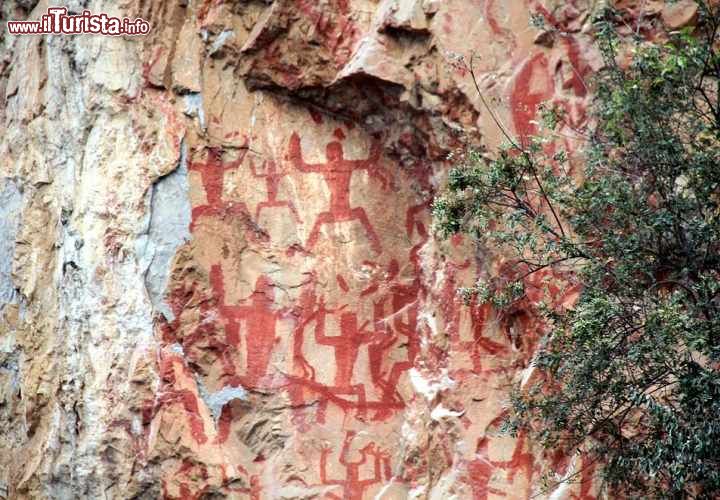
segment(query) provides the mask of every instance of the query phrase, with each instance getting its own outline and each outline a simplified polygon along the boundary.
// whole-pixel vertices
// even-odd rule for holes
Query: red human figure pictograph
[[[340,335],[332,336],[325,333],[326,322],[325,317],[328,312],[335,312],[325,308],[324,304],[321,300],[319,317],[315,327],[315,340],[318,345],[324,345],[332,347],[335,351],[336,370],[334,382],[331,391],[336,395],[353,395],[357,397],[358,418],[364,418],[367,407],[366,401],[365,388],[363,384],[353,384],[353,376],[357,360],[361,347],[366,344],[370,344],[378,340],[378,332],[366,330],[367,322],[359,326],[357,314],[353,312],[342,312],[345,306],[338,309],[339,319]]]
[[[538,14],[544,18],[547,23],[561,34],[560,39],[565,46],[569,64],[572,70],[570,74],[570,78],[562,82],[562,86],[564,90],[572,89],[576,96],[583,97],[588,93],[588,89],[585,79],[592,71],[591,67],[582,56],[583,52],[578,42],[577,38],[568,33],[572,31],[568,24],[571,20],[577,18],[578,6],[573,2],[567,2],[564,8],[559,11],[560,16],[566,19],[559,18],[548,10],[541,2],[536,1],[532,1],[530,7]],[[563,16],[561,15],[573,12],[577,15]]]
[[[525,62],[515,77],[510,96],[511,109],[515,130],[520,140],[521,145],[525,146],[529,138],[537,132],[537,127],[534,121],[542,103],[553,96],[554,87],[552,77],[549,71],[549,60],[541,51]]]
[[[420,204],[408,208],[406,214],[406,230],[408,238],[412,238],[416,230],[420,239],[410,250],[409,260],[415,268],[418,274],[421,274],[422,266],[420,255],[421,250],[430,238],[426,225],[423,221],[423,214],[427,212],[431,206],[431,201],[429,200]]]
[[[491,31],[494,36],[503,40],[507,47],[506,47],[508,58],[517,49],[517,39],[516,35],[512,30],[502,26],[497,18],[498,4],[497,0],[486,0],[484,7],[484,14]],[[507,6],[501,2],[500,3],[499,7],[504,9]]]
[[[508,481],[513,482],[515,477],[518,472],[524,472],[527,482],[530,483],[533,475],[534,467],[534,456],[526,450],[527,435],[522,431],[517,438],[515,448],[509,461],[498,461],[494,463],[497,467],[508,471],[507,477]]]
[[[189,166],[189,171],[199,171],[206,195],[207,203],[193,208],[191,216],[191,232],[199,218],[207,216],[218,216],[222,217],[226,215],[248,217],[248,211],[246,205],[241,202],[227,202],[223,200],[224,175],[226,171],[236,169],[243,161],[248,149],[243,149],[236,160],[228,163],[222,162],[223,150],[219,148],[209,148],[205,162],[192,162]]]
[[[593,71],[593,65],[582,56],[588,52],[581,44],[580,39],[572,33],[576,30],[570,25],[577,20],[579,10],[573,1],[564,2],[564,7],[550,12],[539,0],[529,0],[528,5],[529,9],[545,19],[557,34],[558,44],[564,52],[556,51],[555,55],[549,57],[539,51],[523,63],[514,80],[510,97],[512,114],[515,130],[523,147],[529,137],[537,133],[535,118],[542,102],[549,101],[550,105],[563,111],[562,126],[567,129],[562,142],[567,151],[572,151],[576,146],[577,140],[581,139],[588,117],[586,98],[589,92],[586,80]],[[559,144],[552,142],[545,147],[547,154],[552,155]]]
[[[266,208],[283,207],[287,207],[292,213],[297,221],[300,222],[300,218],[295,206],[291,201],[285,200],[278,200],[279,185],[280,181],[286,174],[278,171],[275,162],[271,160],[263,162],[264,170],[259,172],[254,162],[250,159],[250,168],[254,177],[259,178],[264,178],[266,183],[267,196],[267,200],[258,204],[256,208],[255,219],[259,220],[261,211]]]
[[[339,458],[339,462],[346,471],[344,479],[329,479],[327,472],[327,459],[331,452],[330,448],[322,448],[320,462],[320,477],[323,485],[336,485],[341,487],[343,491],[342,496],[328,492],[327,497],[337,500],[362,500],[367,489],[372,486],[379,483],[385,479],[389,479],[391,475],[390,470],[389,457],[371,443],[360,449],[360,459],[356,461],[350,461],[350,447],[356,435],[355,431],[347,431]],[[373,477],[366,479],[361,479],[361,467],[367,463],[369,457],[372,457]]]
[[[293,336],[293,376],[306,380],[314,380],[315,376],[315,371],[303,354],[304,332],[307,327],[312,321],[317,320],[320,316],[321,311],[317,306],[318,300],[314,286],[310,286],[303,289],[294,312],[293,310],[296,321],[296,327]]]
[[[420,215],[428,211],[432,207],[431,201],[426,201],[422,203],[408,208],[406,214],[406,230],[408,237],[412,237],[416,228],[420,237],[424,237],[427,232],[423,223],[420,219]]]
[[[572,495],[572,500],[597,500],[597,496],[593,494],[596,465],[595,460],[583,455],[581,459],[580,470],[580,487],[578,492]]]
[[[531,492],[533,475],[535,471],[535,457],[527,449],[528,440],[526,431],[521,430],[518,435],[515,441],[515,447],[510,460],[502,461],[492,461],[493,465],[498,468],[507,471],[506,480],[511,483],[514,482],[516,474],[523,471],[525,480],[527,484],[526,497],[529,498],[532,496]],[[504,411],[488,425],[488,429],[498,428],[506,417],[508,411]],[[487,446],[487,437],[483,437],[478,443],[479,447],[484,439]]]
[[[497,470],[506,472],[506,479],[509,483],[513,483],[517,472],[524,472],[527,485],[526,498],[530,498],[532,494],[531,489],[534,470],[534,458],[531,453],[525,452],[525,436],[521,435],[517,440],[515,449],[510,460],[504,461],[491,460],[489,454],[489,440],[487,436],[480,438],[477,443],[475,456],[474,460],[467,463],[467,474],[465,478],[473,493],[473,500],[487,500],[489,494],[507,496],[504,492],[489,485]]]
[[[362,292],[361,297],[380,293],[380,299],[373,302],[375,329],[382,333],[369,347],[370,372],[374,384],[381,389],[383,405],[376,415],[375,419],[382,419],[392,415],[392,409],[404,406],[404,402],[398,392],[397,386],[402,375],[414,366],[415,359],[420,350],[420,340],[417,323],[419,295],[421,291],[420,279],[415,278],[411,284],[403,284],[396,282],[400,271],[398,260],[394,259],[389,263],[387,274],[381,282],[374,282]],[[407,357],[403,360],[394,362],[387,372],[383,368],[383,361],[389,352],[399,341],[404,345],[407,351]]]
[[[508,352],[510,346],[491,340],[485,336],[487,318],[491,311],[490,304],[478,304],[476,300],[467,306],[457,292],[460,287],[458,273],[469,268],[472,263],[468,260],[462,264],[447,262],[445,266],[446,277],[440,298],[440,302],[447,321],[447,329],[451,340],[459,351],[470,353],[473,366],[472,373],[487,375],[497,370],[482,370],[482,360],[487,355],[494,356]],[[472,340],[461,340],[461,319],[464,311],[470,313],[470,330],[472,334]]]
[[[240,333],[241,322],[245,323],[246,333],[245,337],[246,371],[243,376],[237,377],[244,387],[255,388],[261,386],[267,373],[273,349],[278,340],[276,333],[277,322],[288,314],[287,308],[276,309],[274,305],[275,293],[271,281],[265,276],[260,276],[256,281],[255,288],[247,305],[234,305],[226,303],[226,294],[223,274],[220,264],[212,265],[210,276],[211,285],[218,299],[218,308],[221,315],[226,321],[226,337],[229,344],[237,347],[241,344]]]
[[[293,374],[286,375],[287,388],[294,405],[300,406],[306,403],[304,391],[320,395],[320,399],[315,416],[317,422],[324,422],[328,404],[333,403],[346,412],[356,409],[356,417],[360,420],[365,420],[369,409],[377,412],[375,419],[380,419],[379,415],[394,410],[402,409],[404,405],[401,400],[384,397],[378,400],[367,401],[365,384],[353,382],[353,378],[361,348],[367,344],[369,358],[378,359],[378,352],[382,358],[382,349],[387,350],[390,346],[384,344],[388,338],[388,334],[384,329],[368,329],[369,320],[359,326],[357,312],[346,312],[347,305],[332,309],[327,308],[323,300],[319,299],[312,293],[307,293],[301,300],[311,312],[300,312],[294,333],[293,364]],[[316,344],[333,347],[336,366],[334,380],[327,385],[316,379],[317,370],[308,361],[303,352],[304,339],[310,327]],[[327,335],[326,330],[327,317],[332,315],[338,319],[339,335]],[[373,383],[380,377],[373,367],[381,365],[370,360]],[[375,351],[378,346],[382,346],[379,351]],[[298,421],[304,420],[299,416]]]
[[[485,374],[494,373],[498,370],[484,370],[482,367],[482,359],[486,353],[492,356],[505,353],[510,349],[507,345],[491,340],[484,335],[486,329],[488,317],[492,311],[490,303],[480,304],[475,301],[468,307],[471,307],[471,326],[473,334],[473,340],[464,342],[460,342],[461,349],[469,349],[471,353],[473,365],[473,372],[476,374]]]
[[[250,475],[242,466],[235,466],[245,478],[246,486],[232,486],[237,483],[241,483],[240,478],[228,478],[225,465],[220,465],[222,486],[220,491],[211,485],[213,481],[206,465],[185,458],[178,470],[162,482],[162,500],[200,500],[209,496],[216,496],[221,492],[225,495],[232,494],[235,499],[239,493],[242,497],[251,500],[261,500],[262,486],[258,475]],[[171,495],[169,485],[176,486],[172,489],[178,490],[178,496]]]
[[[487,436],[478,440],[476,449],[475,458],[466,464],[467,474],[464,479],[470,487],[473,495],[472,500],[487,500],[489,495],[507,496],[504,492],[490,486],[496,467],[495,463],[490,460]]]
[[[303,160],[300,139],[296,132],[290,138],[289,153],[289,158],[297,169],[303,172],[312,172],[322,174],[330,191],[330,205],[329,210],[319,214],[312,228],[306,244],[309,250],[315,245],[320,235],[320,230],[323,225],[358,220],[364,228],[373,248],[376,253],[381,253],[381,243],[363,207],[350,207],[350,185],[353,172],[366,169],[372,176],[379,179],[386,188],[389,180],[383,175],[378,163],[381,151],[379,143],[373,144],[368,160],[345,160],[342,144],[336,141],[329,142],[326,147],[326,154],[327,162],[323,164],[308,164]]]
[[[305,404],[304,390],[309,383],[314,383],[315,377],[315,369],[308,361],[303,351],[303,347],[305,340],[305,333],[311,323],[319,317],[317,305],[318,300],[315,288],[315,278],[311,274],[310,283],[302,289],[300,296],[292,313],[295,319],[295,327],[293,333],[293,354],[292,373],[286,376],[290,382],[287,387],[288,394],[293,404],[292,421],[302,431],[309,429],[311,418],[311,412]]]
[[[310,276],[292,313],[295,325],[293,336],[293,372],[285,375],[286,388],[292,402],[298,409],[294,411],[293,422],[305,430],[312,421],[323,424],[330,402],[346,413],[355,410],[357,419],[365,419],[369,411],[375,411],[372,420],[382,420],[384,416],[404,407],[404,403],[395,389],[398,377],[412,365],[392,370],[389,378],[383,370],[382,362],[398,337],[374,319],[382,317],[382,312],[375,314],[372,328],[367,321],[360,325],[356,313],[347,311],[347,305],[329,309],[322,298],[317,296],[314,276]],[[317,379],[317,373],[327,371],[322,367],[316,367],[307,359],[304,351],[307,335],[312,335],[317,345],[325,345],[333,348],[337,365],[333,381],[325,383]],[[366,386],[352,381],[361,350],[367,346],[372,383],[381,391],[378,400],[367,400],[366,395]],[[337,319],[339,334],[328,335],[326,331],[329,316]],[[319,398],[319,404],[309,412],[307,394],[312,394]],[[368,287],[376,292],[379,286]],[[337,281],[343,281],[341,276],[336,276]]]

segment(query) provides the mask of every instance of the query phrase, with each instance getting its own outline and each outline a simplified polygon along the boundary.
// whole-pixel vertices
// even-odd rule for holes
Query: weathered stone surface
[[[14,182],[10,180],[6,180],[3,187],[0,190],[0,205],[2,208],[2,213],[0,216],[0,308],[5,304],[14,303],[16,299],[15,286],[11,276],[15,245],[15,240],[20,220],[20,215],[22,200],[22,196]]]
[[[183,146],[178,168],[156,181],[149,193],[150,198],[147,235],[138,237],[137,243],[141,247],[137,249],[140,259],[139,265],[145,273],[145,285],[154,308],[172,320],[171,314],[164,301],[170,267],[178,247],[190,239],[191,206],[189,200],[189,193],[187,161],[187,151]]]
[[[677,29],[682,28],[694,23],[698,15],[698,3],[687,0],[683,0],[676,3],[665,6],[664,7],[661,14],[664,24],[671,29]]]
[[[479,251],[460,237],[442,243],[433,237],[429,207],[450,166],[446,155],[466,141],[495,146],[504,139],[502,129],[523,139],[535,131],[538,107],[549,100],[565,109],[571,124],[556,147],[579,148],[574,130],[586,124],[589,94],[585,79],[601,67],[588,39],[591,1],[349,0],[74,1],[68,6],[149,19],[154,29],[147,37],[11,37],[3,33],[0,63],[0,304],[0,381],[0,498],[229,498],[280,499],[529,498],[539,492],[539,477],[548,470],[560,476],[583,470],[584,483],[554,491],[553,498],[593,498],[592,468],[578,457],[546,456],[525,438],[498,435],[511,385],[535,376],[529,367],[543,330],[534,309],[546,294],[557,303],[572,302],[578,290],[562,288],[563,277],[544,275],[527,282],[528,296],[504,315],[480,304],[464,305],[454,292],[491,270],[514,273],[492,249]],[[660,18],[669,26],[686,25],[691,12],[649,3],[641,18],[649,27]],[[48,6],[46,2],[2,2],[2,19],[36,15]],[[458,64],[458,55],[472,60],[476,80],[493,112],[484,107],[468,69]],[[545,33],[529,26],[533,12],[546,20]],[[639,4],[622,7],[638,19]]]

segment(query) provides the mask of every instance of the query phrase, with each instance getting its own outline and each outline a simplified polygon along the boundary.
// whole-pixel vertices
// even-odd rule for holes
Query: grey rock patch
[[[225,44],[225,42],[235,36],[233,31],[226,29],[221,32],[217,37],[210,48],[208,55],[211,56],[215,55]]]
[[[240,387],[225,386],[225,387],[216,392],[203,394],[203,398],[217,424],[224,406],[231,401],[237,399],[246,400],[248,396],[247,392],[244,388]]]
[[[201,93],[197,92],[192,92],[185,95],[184,98],[185,107],[184,112],[188,117],[197,117],[199,121],[202,131],[207,129],[203,104],[203,97]]]
[[[189,195],[187,156],[187,147],[183,142],[179,167],[155,183],[152,187],[150,220],[141,261],[141,266],[145,269],[145,283],[153,307],[170,320],[175,318],[164,300],[170,266],[178,248],[190,239],[191,207]]]
[[[17,299],[17,293],[12,278],[12,270],[15,246],[15,241],[20,219],[22,200],[22,195],[13,181],[7,181],[0,191],[0,304],[15,303]]]
[[[177,343],[172,343],[174,344],[170,345],[170,349],[171,351],[184,357],[185,355],[184,350],[181,344]]]
[[[211,393],[207,388],[201,376],[197,373],[193,373],[193,377],[197,385],[199,395],[210,411],[216,424],[221,416],[222,408],[229,402],[236,399],[247,400],[248,396],[248,391],[241,386],[234,387],[228,385],[217,391]],[[169,350],[185,358],[185,353],[182,345],[178,343],[174,343],[169,346]]]

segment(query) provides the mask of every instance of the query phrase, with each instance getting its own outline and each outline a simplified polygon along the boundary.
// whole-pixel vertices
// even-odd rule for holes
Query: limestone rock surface
[[[558,303],[572,301],[577,290],[563,288],[553,275],[536,276],[518,308],[502,315],[483,304],[465,305],[455,291],[491,271],[512,272],[492,249],[480,251],[460,236],[444,242],[434,237],[429,208],[451,165],[447,154],[467,142],[495,147],[503,140],[500,126],[521,139],[536,131],[537,110],[544,100],[560,105],[578,130],[588,122],[588,77],[601,67],[590,40],[590,0],[66,0],[70,12],[90,11],[148,19],[153,30],[144,37],[60,36],[9,36],[4,20],[35,18],[48,8],[47,0],[1,2],[0,67],[0,498],[277,499],[528,499],[539,493],[544,472],[562,476],[581,470],[584,483],[549,492],[555,498],[594,499],[593,472],[577,457],[551,457],[521,435],[516,439],[498,433],[512,385],[525,378],[543,330],[535,308],[547,292]],[[695,14],[678,4],[647,12],[644,23],[666,23],[674,29],[691,22]],[[494,112],[485,107],[461,58],[472,62],[477,84]],[[545,18],[545,32],[531,26],[533,14]],[[563,146],[575,152],[581,145],[569,133]],[[636,18],[640,2],[623,7]]]

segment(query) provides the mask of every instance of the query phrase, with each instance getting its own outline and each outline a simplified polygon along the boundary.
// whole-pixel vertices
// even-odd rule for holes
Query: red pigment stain
[[[319,214],[312,228],[306,244],[306,249],[313,249],[320,236],[320,229],[324,225],[357,220],[362,224],[373,249],[377,254],[381,253],[381,244],[378,236],[370,221],[363,207],[350,207],[350,183],[353,172],[366,169],[372,178],[379,179],[386,188],[389,183],[378,163],[380,158],[380,143],[373,144],[368,160],[348,160],[344,158],[343,144],[334,141],[327,144],[326,149],[326,164],[308,164],[303,160],[300,139],[296,132],[292,134],[290,142],[289,157],[295,168],[302,172],[322,174],[330,192],[330,206],[328,210]]]
[[[516,131],[524,143],[532,135],[536,133],[537,128],[533,121],[541,104],[552,97],[552,80],[548,71],[548,61],[544,53],[539,53],[526,61],[516,76],[510,97],[512,115]],[[542,90],[533,91],[533,82],[542,83]]]

